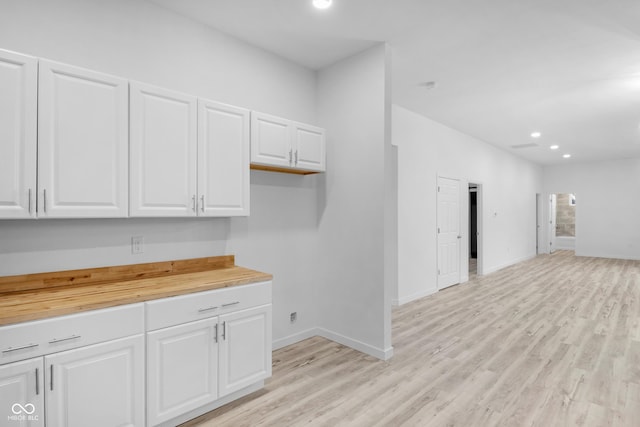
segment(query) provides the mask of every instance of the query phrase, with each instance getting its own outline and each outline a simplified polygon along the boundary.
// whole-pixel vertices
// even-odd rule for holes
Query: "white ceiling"
[[[312,69],[318,69],[363,50],[381,41],[387,41],[392,48],[393,102],[399,105],[540,164],[555,164],[634,157],[640,157],[640,1],[634,0],[336,0],[330,10],[318,11],[311,6],[311,0],[150,0],[155,3],[232,35]],[[426,81],[437,81],[436,89],[427,90],[419,85]],[[513,149],[512,145],[535,143],[540,147]],[[535,140],[530,137],[532,131],[542,131],[542,137]],[[561,146],[556,152],[548,149],[553,143]],[[571,160],[562,159],[562,153],[572,153]]]

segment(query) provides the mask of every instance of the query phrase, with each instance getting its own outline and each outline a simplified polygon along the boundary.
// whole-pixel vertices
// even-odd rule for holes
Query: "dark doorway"
[[[469,192],[470,220],[470,242],[469,246],[470,250],[470,258],[475,259],[477,258],[477,204],[477,188],[470,186]]]

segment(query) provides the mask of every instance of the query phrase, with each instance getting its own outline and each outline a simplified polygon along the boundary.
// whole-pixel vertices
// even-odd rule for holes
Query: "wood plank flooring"
[[[388,361],[381,361],[322,338],[313,338],[276,351],[273,356],[273,376],[262,390],[189,422],[187,426],[483,426],[640,426],[640,261],[574,257],[573,252],[559,251],[552,255],[544,255],[394,309],[393,318],[394,357]]]

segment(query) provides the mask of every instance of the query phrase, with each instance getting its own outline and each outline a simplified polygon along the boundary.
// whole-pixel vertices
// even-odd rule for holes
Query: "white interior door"
[[[460,183],[458,180],[439,177],[438,182],[437,205],[438,261],[438,289],[442,289],[460,282],[460,245],[461,241],[460,226]]]
[[[556,211],[557,203],[556,194],[551,194],[550,197],[549,222],[549,254],[555,252],[556,242]]]

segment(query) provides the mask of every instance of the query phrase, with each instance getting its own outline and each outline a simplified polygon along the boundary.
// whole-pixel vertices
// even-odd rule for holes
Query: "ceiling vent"
[[[532,143],[526,143],[524,144],[512,145],[511,148],[518,149],[527,148],[538,147],[538,144]]]

